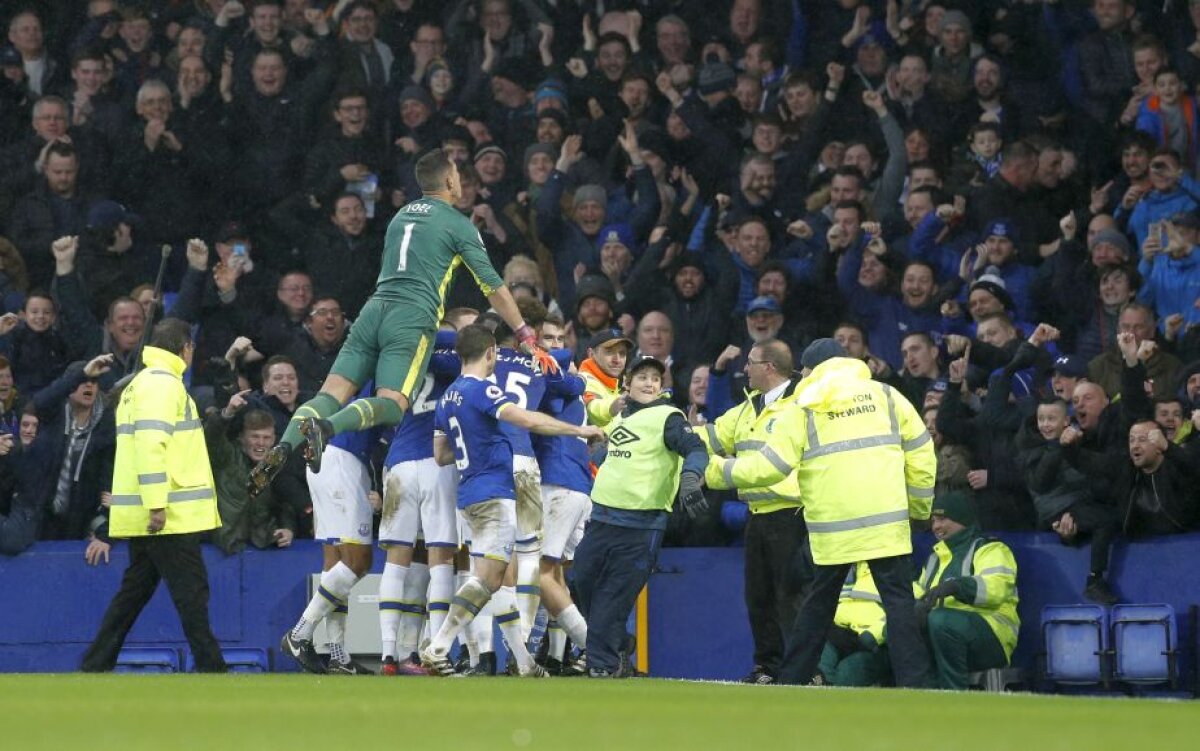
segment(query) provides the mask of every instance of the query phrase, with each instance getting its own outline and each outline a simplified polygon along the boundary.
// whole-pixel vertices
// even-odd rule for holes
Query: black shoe
[[[636,677],[639,675],[634,661],[636,658],[636,638],[630,634],[626,634],[623,646],[618,652],[619,666],[616,672],[617,677]]]
[[[586,676],[588,672],[586,664],[586,651],[582,651],[576,656],[570,657],[562,665],[560,675],[562,677],[575,677]]]
[[[1097,576],[1098,577],[1090,577],[1083,593],[1085,598],[1093,602],[1106,606],[1110,606],[1116,604],[1120,601],[1119,598],[1113,591],[1105,579]]]
[[[484,652],[479,655],[479,660],[476,666],[470,668],[462,673],[465,677],[480,677],[495,676],[497,673],[497,665],[496,654],[493,652]]]
[[[504,671],[506,675],[514,677],[519,676],[519,669],[514,656],[509,652],[506,659],[505,669]]]
[[[741,683],[746,684],[765,685],[775,683],[775,677],[769,673],[761,666],[755,665],[753,670],[748,675],[741,679]]]
[[[548,674],[552,676],[561,676],[564,667],[562,662],[556,658],[548,657],[541,664]]]
[[[286,463],[291,453],[291,446],[281,443],[271,448],[263,459],[251,470],[247,483],[247,490],[251,498],[255,497],[267,488]]]
[[[315,650],[311,640],[294,639],[290,631],[282,638],[280,648],[283,653],[291,657],[307,672],[315,674],[324,674],[326,670]]]
[[[343,663],[331,660],[327,666],[326,673],[332,675],[374,675],[373,671],[351,659],[349,662]]]
[[[307,417],[300,423],[300,432],[308,440],[304,451],[305,459],[309,468],[315,473],[319,473],[324,451],[328,442],[333,437],[333,429],[331,424],[328,420],[312,417]]]

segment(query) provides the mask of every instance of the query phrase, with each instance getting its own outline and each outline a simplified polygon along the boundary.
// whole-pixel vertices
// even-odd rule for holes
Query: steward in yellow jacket
[[[199,414],[181,379],[195,352],[188,323],[169,317],[155,326],[149,344],[141,352],[145,366],[122,391],[116,413],[116,446],[110,515],[110,536],[129,538],[129,565],[118,591],[107,609],[93,644],[85,654],[82,667],[87,673],[112,670],[126,635],[162,579],[166,581],[200,672],[225,672],[226,666],[209,624],[208,610],[209,588],[200,543],[202,533],[220,526],[214,483]]]
[[[760,450],[740,457],[711,460],[705,477],[712,488],[770,486],[796,471],[816,572],[792,634],[780,681],[808,683],[815,673],[825,634],[833,618],[841,587],[852,565],[864,560],[870,564],[888,618],[893,668],[898,686],[923,687],[928,679],[929,662],[912,605],[910,556],[912,551],[909,519],[927,519],[934,492],[936,457],[933,444],[919,414],[900,393],[874,380],[864,362],[846,356],[845,350],[833,339],[820,339],[809,346],[800,358],[805,374],[788,417],[777,421],[777,432]]]
[[[796,567],[806,538],[800,492],[795,473],[790,473],[786,478],[767,487],[739,488],[737,496],[748,504],[751,515],[745,530],[745,598],[754,644],[754,667],[742,682],[758,684],[774,683],[783,659],[786,631],[793,623],[808,569]],[[781,341],[771,340],[754,345],[747,355],[745,368],[751,389],[745,400],[696,432],[704,441],[710,453],[722,457],[750,455],[766,444],[788,419],[801,381],[793,375],[793,356],[788,346]]]
[[[1018,638],[1019,620],[1017,610],[1018,596],[1016,584],[1017,566],[1011,550],[1003,543],[980,533],[972,500],[963,492],[951,492],[938,499],[933,508],[933,532],[938,539],[915,586],[917,596],[921,598],[920,609],[927,614],[928,634],[937,669],[939,688],[966,689],[970,672],[1008,666]]]

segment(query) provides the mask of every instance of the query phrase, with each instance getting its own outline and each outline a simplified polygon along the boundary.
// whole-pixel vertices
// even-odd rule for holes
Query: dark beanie
[[[977,524],[977,516],[974,504],[969,495],[962,491],[953,491],[947,493],[939,494],[936,498],[932,507],[932,514],[945,517],[966,526],[971,526]]]
[[[814,341],[803,351],[801,358],[801,367],[812,369],[829,359],[837,357],[846,357],[848,352],[835,340],[831,338],[822,338]]]

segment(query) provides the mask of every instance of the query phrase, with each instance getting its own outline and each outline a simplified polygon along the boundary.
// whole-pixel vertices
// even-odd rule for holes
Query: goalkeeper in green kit
[[[296,410],[281,440],[251,472],[248,484],[252,496],[267,486],[296,448],[306,443],[305,456],[311,470],[319,472],[323,450],[332,435],[400,423],[425,372],[444,305],[444,295],[459,264],[465,264],[494,309],[514,331],[522,349],[546,369],[556,371],[557,363],[537,345],[537,332],[525,324],[515,302],[489,260],[477,228],[452,205],[462,195],[458,167],[438,148],[423,155],[415,164],[415,177],[424,195],[401,208],[388,226],[381,269],[374,293],[355,322],[319,393]],[[373,377],[377,395],[346,403]]]

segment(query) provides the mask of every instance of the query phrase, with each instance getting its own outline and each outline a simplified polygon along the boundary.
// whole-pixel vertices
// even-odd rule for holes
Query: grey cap
[[[1112,229],[1105,229],[1096,233],[1089,244],[1089,250],[1093,249],[1104,242],[1116,247],[1127,259],[1130,254],[1130,244],[1126,236],[1118,230]]]
[[[831,338],[822,338],[814,341],[805,349],[801,356],[801,367],[812,369],[816,367],[827,360],[837,357],[847,357],[847,352],[837,341]]]
[[[578,188],[574,194],[574,205],[578,206],[586,202],[590,201],[598,203],[602,206],[607,206],[607,194],[603,186],[596,184],[587,184]]]

